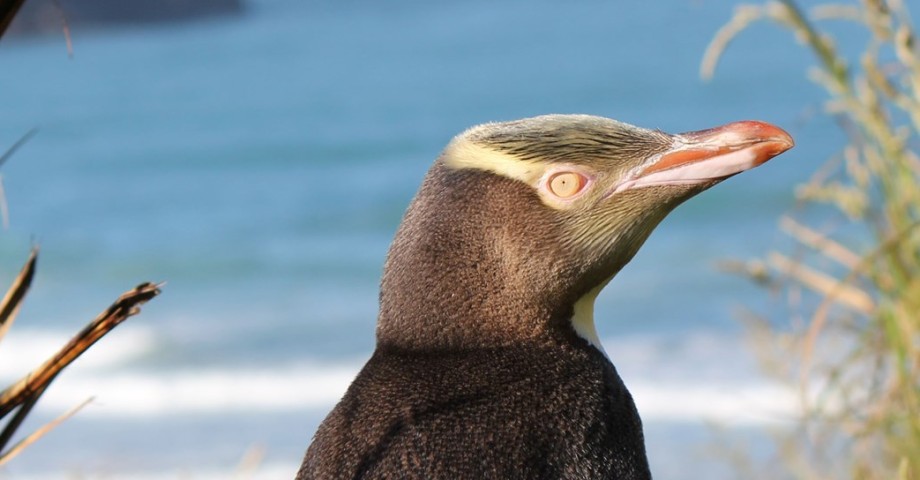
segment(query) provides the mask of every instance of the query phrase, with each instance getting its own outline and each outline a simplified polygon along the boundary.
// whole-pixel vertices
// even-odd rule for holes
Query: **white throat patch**
[[[606,357],[607,355],[597,334],[594,319],[594,304],[597,297],[601,290],[605,287],[609,280],[607,280],[590,291],[578,300],[574,305],[574,312],[571,322],[576,334],[587,341],[601,352]]]

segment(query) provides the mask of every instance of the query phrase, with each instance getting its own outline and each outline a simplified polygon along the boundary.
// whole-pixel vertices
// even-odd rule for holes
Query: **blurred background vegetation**
[[[816,56],[816,63],[806,75],[828,93],[826,109],[846,135],[846,145],[795,192],[800,207],[779,221],[779,228],[793,240],[787,251],[772,251],[741,266],[745,274],[785,298],[785,307],[775,313],[792,320],[786,323],[762,314],[748,314],[767,371],[796,386],[801,412],[795,427],[776,434],[778,460],[762,466],[740,461],[746,478],[859,479],[920,479],[920,228],[920,145],[920,57],[907,3],[901,0],[863,0],[857,4],[824,4],[806,10],[794,0],[739,6],[733,19],[717,33],[703,60],[702,76],[711,78],[722,53],[732,40],[755,22],[770,21],[784,28]],[[853,22],[866,32],[866,45],[859,58],[845,58],[835,46],[836,40],[824,27],[831,22]]]

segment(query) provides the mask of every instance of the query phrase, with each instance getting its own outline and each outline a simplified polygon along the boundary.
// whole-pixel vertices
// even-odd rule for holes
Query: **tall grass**
[[[779,460],[759,469],[764,478],[840,479],[920,479],[920,154],[920,55],[908,5],[902,0],[866,0],[820,5],[806,11],[796,0],[781,0],[738,7],[732,20],[717,32],[703,59],[702,76],[711,77],[721,56],[732,40],[754,22],[767,21],[779,25],[815,54],[816,63],[806,74],[827,92],[826,113],[834,117],[847,139],[838,153],[795,191],[801,207],[778,224],[796,245],[785,252],[773,251],[745,265],[745,272],[765,285],[781,287],[789,312],[758,317],[752,325],[768,345],[765,365],[798,388],[802,410],[794,429],[777,437]],[[867,44],[857,57],[843,55],[826,26],[837,21],[854,23],[867,32]]]

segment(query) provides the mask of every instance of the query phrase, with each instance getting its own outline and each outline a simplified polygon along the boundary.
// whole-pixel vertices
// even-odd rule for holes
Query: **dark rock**
[[[56,32],[61,30],[65,17],[70,29],[90,28],[104,26],[151,24],[193,20],[219,16],[239,15],[243,10],[243,0],[51,0],[27,0],[19,13],[10,26],[8,33],[12,35],[25,33]]]

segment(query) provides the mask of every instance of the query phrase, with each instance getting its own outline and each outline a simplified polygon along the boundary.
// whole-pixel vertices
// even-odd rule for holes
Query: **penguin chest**
[[[298,478],[535,478],[648,478],[641,427],[632,399],[609,362],[561,355],[555,352],[502,349],[498,351],[456,352],[450,355],[375,354],[339,404],[321,426],[306,461],[320,467],[318,476]]]

